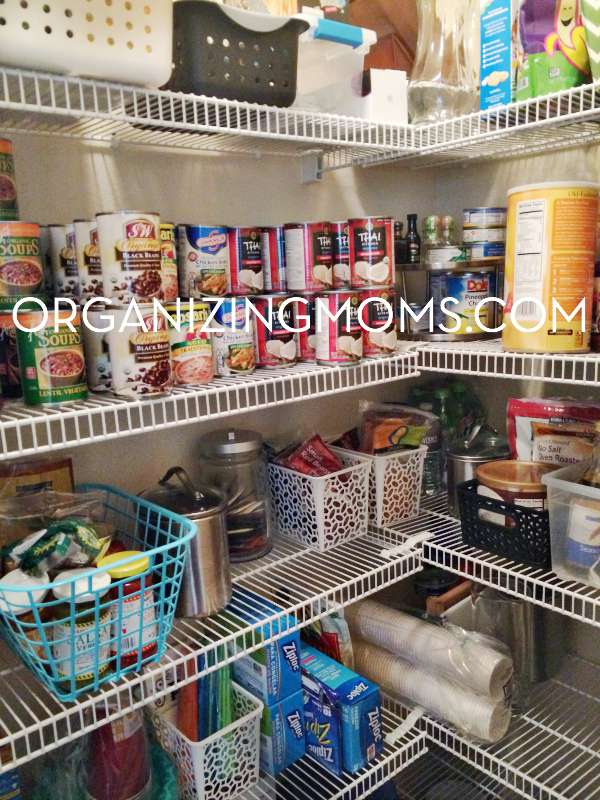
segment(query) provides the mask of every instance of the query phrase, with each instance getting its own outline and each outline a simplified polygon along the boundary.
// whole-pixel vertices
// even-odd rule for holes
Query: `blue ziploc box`
[[[261,723],[260,750],[260,767],[262,771],[272,775],[277,775],[304,755],[306,751],[305,740],[304,702],[303,692],[299,691],[276,704],[264,707]]]
[[[269,706],[301,690],[300,636],[298,631],[294,631],[233,662],[232,667],[233,679]],[[236,589],[236,600],[243,594],[243,611],[239,609],[240,603],[236,602],[235,614],[246,621],[254,623],[273,616],[282,611],[280,607],[252,592]],[[297,625],[297,620],[292,615],[285,615],[270,622],[247,638],[256,642],[257,635],[266,638],[279,634]]]
[[[342,771],[353,773],[364,767],[383,751],[383,736],[379,687],[375,684],[310,646],[303,646],[301,651],[302,673],[302,684],[305,695],[306,746],[308,752],[334,773],[340,775]]]

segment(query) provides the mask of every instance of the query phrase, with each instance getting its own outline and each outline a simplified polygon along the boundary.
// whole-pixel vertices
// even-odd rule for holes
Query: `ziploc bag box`
[[[375,684],[310,646],[303,646],[301,654],[302,668],[302,684],[304,691],[307,752],[338,776],[344,771],[353,773],[362,768],[383,750],[383,738],[379,687]]]
[[[518,17],[520,5],[519,0],[480,0],[480,108],[483,110],[510,103],[514,98],[516,80],[518,35]]]
[[[294,631],[233,662],[232,669],[234,680],[268,705],[272,705],[280,700],[301,690],[300,640],[299,631]],[[252,592],[237,588],[236,593],[236,615],[245,621],[254,623],[281,613],[281,607]],[[249,636],[249,644],[259,636],[270,638],[296,626],[298,621],[290,614],[266,623],[253,634]],[[238,602],[243,594],[244,603]]]
[[[277,703],[264,707],[261,723],[260,746],[260,767],[262,771],[272,775],[277,775],[305,754],[305,735],[304,704],[303,691],[299,691]]]

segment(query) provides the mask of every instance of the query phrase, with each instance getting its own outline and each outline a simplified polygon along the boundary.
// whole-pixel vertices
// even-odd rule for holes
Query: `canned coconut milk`
[[[0,139],[0,221],[5,220],[5,221],[18,220],[19,216],[17,200],[17,193],[13,155],[12,142],[6,139]]]
[[[316,299],[316,355],[318,363],[329,365],[350,366],[360,361],[363,354],[363,330],[360,324],[358,311],[360,303],[360,298],[358,292],[346,291],[333,291],[326,294],[318,295]],[[335,317],[342,308],[344,309],[336,320],[329,317]],[[325,309],[329,312],[329,316],[325,313]]]
[[[147,329],[126,327],[121,332],[120,328],[128,313],[128,308],[111,307],[106,311],[113,317],[114,327],[107,335],[112,372],[113,392],[118,395],[133,399],[169,395],[172,389],[172,373],[170,359],[170,341],[165,319],[159,316],[155,328],[152,305],[140,306],[141,316],[144,320]],[[136,318],[129,315],[129,322]]]
[[[80,298],[80,286],[75,239],[75,229],[73,223],[65,225],[53,224],[49,226],[50,240],[50,252],[53,280],[54,294],[56,298],[66,298],[78,303]]]
[[[22,222],[0,222],[0,310],[10,310],[20,298],[34,296],[43,299],[44,295],[43,290],[44,275],[40,251],[40,230],[38,224]]]
[[[315,309],[315,305],[316,299],[315,295],[305,295],[304,297],[296,299],[295,315],[298,332],[298,339],[299,361],[306,363],[316,363],[316,347],[315,322],[316,318]]]
[[[228,228],[222,226],[178,225],[178,256],[180,295],[185,298],[218,297],[230,293]]]
[[[348,288],[350,285],[350,262],[349,239],[349,226],[348,221],[340,221],[332,223],[333,270],[333,285],[334,289]]]
[[[260,229],[255,227],[237,227],[228,229],[230,275],[231,283],[231,293],[235,296],[242,296],[261,293],[264,289],[263,265],[262,256],[262,238]]]
[[[385,288],[370,288],[360,292],[360,298],[361,304],[368,302],[363,308],[361,314],[363,325],[363,355],[368,358],[376,358],[393,355],[398,347],[398,342],[396,316],[396,299],[394,290]]]
[[[295,313],[295,303],[285,293],[276,295],[264,295],[257,298],[254,303],[258,313],[255,319],[255,335],[257,366],[267,368],[290,367],[298,361],[298,350],[297,333],[288,330],[285,326],[296,328]],[[268,324],[264,323],[260,315],[267,320]]]
[[[93,330],[90,325],[100,329],[107,327],[107,320],[111,319],[110,311],[91,307],[86,309],[83,315],[82,333],[83,337],[88,387],[92,392],[108,392],[112,390],[112,374],[107,331]]]
[[[153,298],[162,299],[162,274],[159,232],[160,221],[158,214],[134,211],[103,212],[96,215],[104,291],[105,296],[113,301],[114,305],[128,305],[133,298],[140,303],[152,302]]]
[[[392,286],[394,282],[394,224],[392,218],[382,217],[368,217],[349,220],[350,276],[351,288],[362,288],[375,285],[380,286]]]
[[[73,224],[74,228],[76,257],[80,291],[80,302],[83,304],[91,298],[103,296],[102,271],[99,252],[96,220],[75,220]]]
[[[177,250],[175,234],[175,225],[172,223],[161,223],[159,228],[160,238],[162,279],[163,297],[164,302],[172,302],[176,300],[178,296],[178,279]]]
[[[329,222],[314,222],[312,223],[289,223],[284,226],[286,257],[286,264],[287,286],[289,291],[310,292],[316,292],[332,288],[333,282],[333,244],[331,232],[331,226]]]
[[[208,303],[193,301],[189,303],[182,303],[180,310],[180,331],[168,320],[172,367],[174,380],[176,385],[198,385],[210,382],[213,377],[213,357],[211,340],[208,332],[204,331],[203,327],[207,321],[210,310]],[[177,309],[176,304],[166,305],[166,309],[175,319]]]
[[[256,364],[255,349],[254,317],[249,315],[249,325],[246,329],[246,302],[244,298],[228,298],[217,301],[210,301],[211,309],[216,302],[218,306],[210,323],[210,327],[213,349],[214,371],[217,376],[231,376],[249,374],[254,372]]]
[[[286,268],[284,226],[276,226],[274,227],[266,227],[261,229],[262,243],[262,254],[264,281],[264,290],[271,292],[278,293],[286,291]]]

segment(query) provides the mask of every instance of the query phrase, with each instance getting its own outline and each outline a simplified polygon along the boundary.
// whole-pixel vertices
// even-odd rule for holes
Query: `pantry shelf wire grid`
[[[289,368],[262,370],[246,377],[217,378],[205,386],[175,389],[171,396],[133,401],[91,393],[87,400],[63,405],[27,408],[22,402],[9,402],[0,410],[0,460],[123,437],[231,415],[316,397],[320,397],[418,375],[416,352],[407,352],[385,359],[366,360],[355,366],[345,368],[302,364]]]
[[[242,794],[240,800],[272,800],[276,797],[280,800],[357,800],[368,797],[373,791],[418,760],[426,753],[425,735],[413,728],[403,735],[393,744],[385,743],[383,752],[365,767],[353,774],[345,773],[339,777],[322,767],[316,760],[306,755],[293,765],[285,770],[276,778],[264,776],[258,784]],[[402,724],[402,718],[384,703],[382,711],[383,732],[386,737]]]
[[[600,668],[575,656],[568,656],[557,676],[534,687],[527,710],[519,716],[514,716],[508,733],[502,741],[491,745],[477,744],[467,739],[448,726],[426,715],[418,724],[431,740],[448,752],[456,755],[491,778],[529,800],[600,800]],[[396,709],[402,708],[398,702]]]
[[[368,534],[322,554],[290,541],[276,540],[273,550],[264,559],[234,566],[234,597],[226,610],[206,620],[177,620],[169,640],[166,655],[142,675],[129,675],[119,682],[110,681],[94,696],[85,695],[72,704],[60,703],[24,668],[18,665],[10,652],[0,648],[0,771],[4,771],[41,753],[46,752],[136,708],[142,707],[168,693],[170,689],[191,682],[209,669],[198,669],[199,655],[214,669],[227,664],[277,638],[416,573],[421,569],[422,534],[433,535],[447,529],[448,520],[426,511],[393,530],[371,528]],[[249,591],[259,596],[253,605],[248,600]],[[292,614],[295,621],[282,624]],[[274,613],[272,603],[282,609]]]
[[[524,565],[464,544],[461,535],[459,522],[448,515],[446,497],[439,497],[425,502],[430,511],[449,521],[449,527],[424,543],[422,562],[460,574],[464,577],[501,590],[509,594],[558,612],[579,621],[600,627],[600,588],[596,588],[574,581],[564,581],[553,572]]]

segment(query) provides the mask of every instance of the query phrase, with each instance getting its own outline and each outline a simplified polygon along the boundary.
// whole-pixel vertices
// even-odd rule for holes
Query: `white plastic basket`
[[[423,470],[427,447],[423,447],[380,455],[355,454],[371,460],[372,466],[369,482],[369,521],[377,526],[386,526],[416,516],[419,512]],[[340,447],[331,447],[339,455],[350,452]]]
[[[6,65],[137,84],[153,88],[161,86],[169,80],[172,66],[172,0],[95,0],[49,0],[45,3],[40,0],[4,0],[0,5],[0,51],[2,63]]]
[[[366,533],[368,529],[368,491],[371,462],[359,454],[343,451],[339,454],[346,466],[344,469],[323,477],[310,477],[275,464],[269,464],[269,478],[274,524],[281,535],[295,539],[322,552]]]
[[[234,713],[235,721],[220,731],[199,742],[193,742],[183,735],[166,715],[154,711],[152,718],[158,741],[166,752],[170,754],[176,763],[179,773],[180,797],[184,800],[230,800],[256,783],[259,779],[260,721],[264,704],[237,684],[233,683]]]

